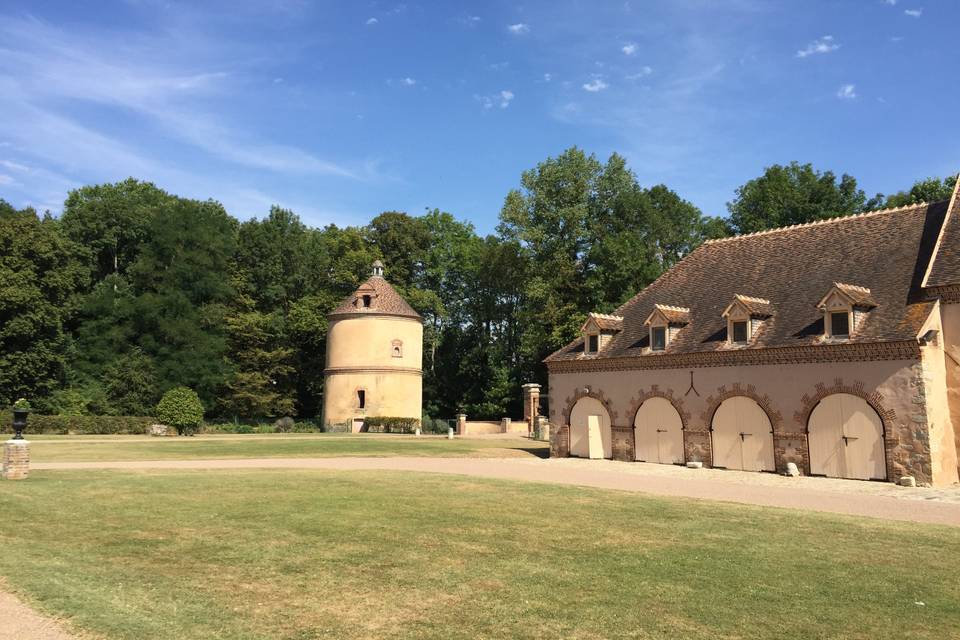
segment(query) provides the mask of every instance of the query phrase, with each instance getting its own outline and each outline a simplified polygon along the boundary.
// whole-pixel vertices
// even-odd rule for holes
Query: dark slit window
[[[843,312],[841,313],[831,313],[831,332],[833,336],[849,336],[849,317],[847,312]]]
[[[651,349],[654,351],[664,351],[666,346],[666,327],[653,327],[651,332],[652,336]]]
[[[358,404],[361,409],[365,408],[365,390],[357,390],[358,400]]]
[[[371,306],[371,296],[369,295],[363,295],[362,298],[363,307],[368,308]]]
[[[589,335],[589,352],[594,352],[594,353],[598,351],[598,335]]]
[[[747,322],[743,321],[733,322],[733,342],[739,343],[743,343],[747,342]]]

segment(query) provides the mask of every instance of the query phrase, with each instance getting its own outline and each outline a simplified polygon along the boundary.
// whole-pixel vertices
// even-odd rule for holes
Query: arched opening
[[[662,397],[652,397],[643,402],[636,414],[634,423],[635,443],[635,460],[668,464],[684,463],[683,432],[683,424],[680,414],[670,401]]]
[[[603,404],[597,398],[585,397],[577,401],[570,413],[570,456],[581,457],[595,459],[612,458],[612,436],[610,416]]]
[[[754,399],[744,396],[733,396],[722,402],[714,414],[711,423],[713,451],[713,466],[722,468],[755,471],[775,471],[773,439],[771,421],[763,409]]]
[[[824,397],[811,412],[807,424],[810,470],[811,474],[842,478],[877,480],[887,480],[884,444],[884,428],[881,416],[862,398],[848,393],[836,393]]]

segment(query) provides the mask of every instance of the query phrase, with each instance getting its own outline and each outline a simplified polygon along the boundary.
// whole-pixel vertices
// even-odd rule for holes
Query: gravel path
[[[702,469],[692,470],[677,466],[573,459],[503,459],[385,457],[379,458],[350,457],[346,458],[283,458],[112,462],[38,463],[31,465],[32,470],[103,469],[134,470],[295,469],[356,470],[390,470],[458,474],[478,477],[552,483],[639,492],[665,496],[682,497],[825,512],[906,521],[960,526],[960,487],[936,489],[898,487],[892,484],[816,478],[787,478],[769,474]]]
[[[0,590],[0,640],[76,640],[74,636],[69,634],[55,621],[40,615],[21,601],[16,596]]]

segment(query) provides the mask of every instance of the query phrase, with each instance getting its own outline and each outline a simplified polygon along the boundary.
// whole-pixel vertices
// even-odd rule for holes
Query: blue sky
[[[310,224],[362,224],[381,211],[440,207],[490,233],[507,191],[518,185],[520,172],[574,144],[605,158],[614,151],[624,154],[643,185],[664,182],[711,215],[723,214],[735,188],[770,164],[795,159],[855,176],[869,193],[895,191],[929,175],[946,175],[960,169],[960,134],[954,125],[959,86],[951,74],[958,61],[955,30],[960,21],[960,3],[943,0],[729,0],[490,2],[312,2],[289,0],[60,2],[0,0],[0,198],[58,212],[68,189],[135,176],[184,196],[218,199],[240,219],[265,215],[272,202],[294,209]]]

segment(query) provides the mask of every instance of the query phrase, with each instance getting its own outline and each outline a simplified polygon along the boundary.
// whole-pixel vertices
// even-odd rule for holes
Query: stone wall
[[[569,435],[565,431],[570,406],[586,394],[601,399],[611,414],[615,459],[634,460],[632,430],[639,399],[652,394],[668,397],[684,418],[684,449],[687,460],[712,464],[711,416],[723,399],[736,395],[751,397],[765,410],[773,426],[776,469],[782,472],[791,461],[805,474],[810,470],[806,431],[809,414],[823,396],[833,393],[849,393],[862,398],[876,410],[884,425],[887,478],[893,482],[905,475],[914,476],[918,483],[950,484],[952,477],[934,477],[926,412],[924,372],[919,360],[886,360],[870,362],[837,362],[709,367],[696,369],[658,369],[551,373],[549,388],[550,423],[556,427],[550,455],[569,456]]]
[[[19,480],[26,479],[29,474],[29,442],[25,440],[9,440],[4,445],[4,451],[2,469],[2,478],[8,480]]]

